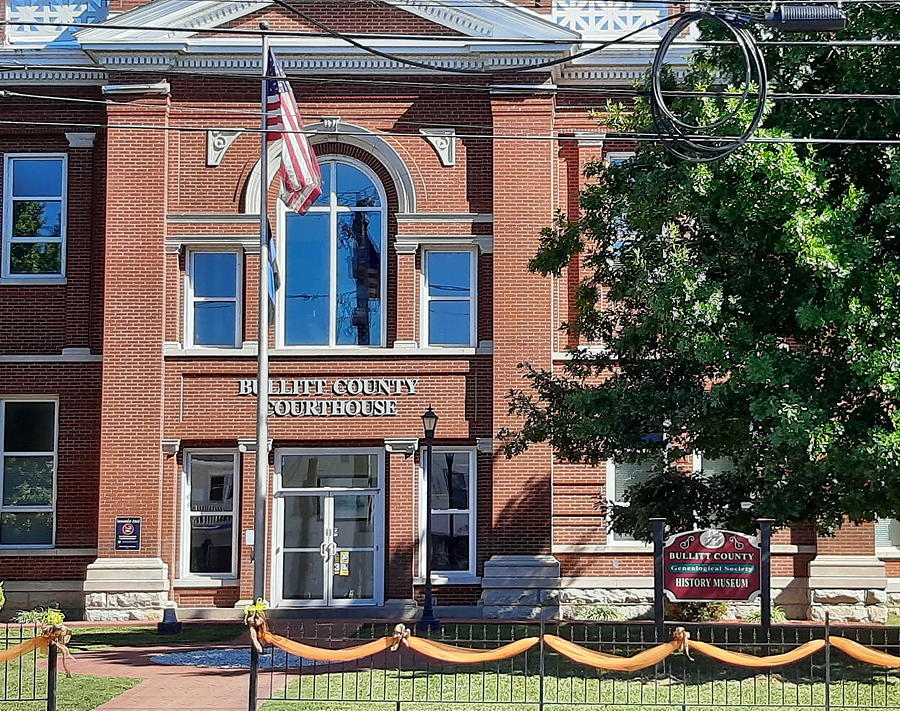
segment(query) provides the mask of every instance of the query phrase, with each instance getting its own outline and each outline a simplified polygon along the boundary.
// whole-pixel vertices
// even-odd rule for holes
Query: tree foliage
[[[525,368],[530,387],[511,394],[511,409],[525,418],[519,432],[504,432],[510,457],[535,442],[548,441],[561,459],[596,465],[608,460],[653,463],[653,477],[629,489],[624,504],[609,507],[614,529],[649,538],[648,517],[664,516],[677,528],[716,524],[750,531],[757,516],[773,516],[779,525],[808,521],[825,533],[848,517],[856,522],[900,515],[900,161],[895,148],[884,145],[752,143],[722,161],[694,165],[671,157],[657,144],[644,142],[630,161],[617,165],[592,164],[586,170],[593,182],[581,193],[582,214],[546,229],[531,268],[546,275],[559,274],[574,258],[582,262],[575,318],[565,326],[594,348],[577,350],[562,371]],[[795,47],[768,47],[767,59],[773,92],[798,93],[895,93],[900,83],[900,50],[896,47]],[[880,139],[900,137],[900,101],[835,99],[773,101],[759,135]],[[900,36],[900,14],[853,5],[844,39]],[[719,89],[714,74],[724,66],[740,77],[735,57],[726,49],[696,56],[680,89]],[[732,98],[679,98],[676,109],[692,120],[722,116]],[[614,106],[605,120],[630,130],[651,131],[644,101],[626,111]],[[733,461],[727,471],[690,473],[683,463],[690,452]],[[645,436],[663,432],[665,440]]]

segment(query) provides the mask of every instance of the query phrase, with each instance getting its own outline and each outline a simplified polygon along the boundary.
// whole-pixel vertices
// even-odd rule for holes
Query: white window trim
[[[5,282],[20,282],[25,283],[51,280],[54,284],[66,278],[67,244],[68,172],[68,155],[64,153],[8,153],[4,155],[3,172],[3,187],[2,262],[0,277]],[[11,168],[13,161],[20,159],[61,160],[62,164],[61,179],[61,192],[60,196],[37,197],[29,198],[36,200],[61,200],[60,218],[60,238],[12,238],[13,217],[12,178]],[[16,242],[43,242],[60,244],[60,271],[56,273],[26,274],[15,274],[11,272],[11,245]]]
[[[477,347],[478,302],[477,298],[478,278],[478,249],[473,247],[467,248],[455,245],[440,246],[430,245],[423,249],[420,273],[420,322],[421,326],[420,341],[425,348],[444,350],[463,347]],[[468,253],[470,261],[470,296],[466,298],[441,296],[433,297],[428,294],[428,269],[429,255],[436,252],[453,252]],[[429,305],[431,301],[466,301],[470,301],[470,326],[469,341],[464,344],[432,344],[429,340]]]
[[[618,161],[623,161],[631,159],[636,155],[636,151],[610,151],[605,154],[604,161],[607,165],[611,165]]]
[[[39,550],[56,548],[57,502],[59,434],[59,399],[57,395],[5,395],[0,398],[0,459],[0,506],[0,512],[31,513],[44,513],[48,512],[52,513],[51,536],[51,542],[47,544],[0,544],[0,550],[5,549]],[[7,507],[2,505],[3,478],[5,471],[5,456],[9,455],[38,456],[48,456],[49,452],[13,452],[7,453],[4,449],[4,441],[6,406],[10,402],[52,402],[54,406],[54,425],[52,488],[51,505],[47,506]]]
[[[470,583],[476,581],[477,561],[477,486],[478,482],[477,461],[477,452],[475,447],[459,446],[434,446],[432,451],[433,457],[441,453],[468,453],[469,459],[469,569],[465,571],[450,571],[432,570],[432,583],[437,584]],[[418,475],[418,523],[419,579],[424,581],[426,566],[427,549],[426,522],[427,510],[425,468],[426,448],[420,441]],[[441,513],[465,514],[466,510],[437,510]]]
[[[235,449],[204,449],[198,448],[184,450],[181,482],[182,495],[180,545],[180,579],[193,581],[202,580],[216,581],[237,579],[238,570],[239,536],[241,526],[240,507],[241,480],[239,452]],[[233,518],[232,551],[232,563],[230,572],[218,574],[195,574],[190,571],[190,520],[192,516],[190,509],[191,481],[190,463],[192,455],[233,455],[233,493],[231,514]],[[223,516],[229,512],[220,512]]]
[[[387,342],[387,250],[388,204],[382,181],[366,163],[343,155],[325,155],[318,158],[320,165],[327,163],[343,163],[359,169],[371,180],[377,191],[381,204],[381,208],[337,209],[336,200],[331,198],[329,206],[312,206],[307,214],[329,212],[330,265],[329,320],[329,342],[325,344],[287,344],[285,336],[286,322],[286,222],[287,208],[282,202],[278,201],[277,232],[277,261],[282,284],[276,295],[276,348],[290,352],[320,349],[383,349]],[[337,215],[341,212],[351,213],[356,211],[381,212],[381,283],[380,296],[381,306],[379,343],[366,345],[337,344],[336,303],[337,276],[336,241]],[[331,186],[334,187],[334,173]]]
[[[613,530],[610,525],[609,517],[607,517],[606,524],[606,542],[607,546],[615,546],[618,548],[640,551],[653,549],[651,545],[643,541],[626,539],[619,539]],[[606,497],[609,502],[622,506],[628,506],[629,502],[617,502],[612,497],[615,493],[616,462],[611,458],[607,460],[606,469],[606,481],[605,485]]]
[[[200,348],[218,351],[239,350],[243,348],[244,344],[242,339],[243,323],[243,293],[244,275],[243,250],[230,247],[208,247],[188,250],[186,256],[184,283],[184,302],[185,306],[184,321],[185,326],[184,341],[186,348]],[[194,297],[194,261],[197,254],[223,253],[234,254],[236,259],[235,290],[235,297]],[[205,345],[198,346],[194,344],[194,303],[206,301],[233,301],[235,305],[235,329],[233,345],[222,346],[212,345]]]

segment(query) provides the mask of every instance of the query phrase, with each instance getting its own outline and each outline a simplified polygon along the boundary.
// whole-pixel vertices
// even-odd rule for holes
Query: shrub
[[[585,620],[608,621],[617,621],[625,619],[624,614],[614,606],[603,604],[591,604],[578,606],[576,614],[578,619]]]
[[[774,623],[781,623],[786,622],[787,618],[785,611],[779,606],[776,605],[771,608],[771,621]],[[757,623],[761,622],[761,609],[754,609],[742,618],[749,622]]]
[[[64,614],[57,608],[49,607],[47,608],[35,608],[30,610],[18,611],[13,619],[16,623],[23,624],[46,625],[55,625],[62,624],[65,618]]]
[[[729,603],[724,601],[717,602],[693,602],[671,603],[667,604],[667,616],[680,621],[691,622],[706,622],[723,620],[728,615]]]

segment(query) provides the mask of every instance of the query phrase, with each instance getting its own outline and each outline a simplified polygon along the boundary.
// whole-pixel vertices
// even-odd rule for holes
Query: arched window
[[[281,289],[280,346],[383,346],[385,326],[386,235],[386,201],[382,186],[376,175],[362,163],[345,157],[321,157],[320,163],[323,179],[323,194],[304,216],[282,210],[282,252],[280,256],[284,283]]]

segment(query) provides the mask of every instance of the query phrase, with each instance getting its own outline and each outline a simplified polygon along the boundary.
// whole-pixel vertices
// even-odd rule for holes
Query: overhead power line
[[[204,125],[200,126],[162,126],[151,124],[127,123],[103,123],[20,120],[0,119],[0,125],[35,127],[57,127],[147,131],[183,132],[189,133],[204,132],[212,130],[235,130],[235,126]],[[749,138],[749,143],[784,144],[886,145],[900,145],[900,139],[877,139],[822,137],[781,137],[761,136]],[[581,140],[578,136],[535,134],[458,133],[455,137],[463,139],[480,139],[494,141],[535,141],[568,142]],[[662,143],[664,137],[656,134],[632,132],[606,132],[606,140],[618,140]],[[293,133],[311,135],[368,136],[372,134],[352,131],[279,131],[283,133]],[[737,136],[691,135],[693,140],[718,142],[740,138]],[[379,131],[379,135],[398,137],[419,138],[419,134],[396,131]],[[260,134],[263,128],[240,128],[247,134]]]
[[[577,39],[568,39],[533,37],[477,37],[457,35],[438,35],[355,32],[342,32],[341,36],[348,45],[350,39],[392,41],[421,41],[454,43],[513,44],[532,44],[570,46],[574,44],[589,45],[602,45],[612,43],[625,46],[656,47],[661,39],[629,39],[622,37],[602,41],[588,37]],[[335,36],[324,31],[290,30],[242,28],[190,28],[178,26],[143,24],[139,26],[119,23],[54,22],[33,21],[26,24],[34,27],[136,31],[166,32],[183,34],[260,37],[264,35],[277,38],[320,39]],[[900,46],[900,39],[871,39],[783,40],[756,40],[759,46],[818,46],[830,48],[841,47],[885,47]],[[678,39],[672,46],[688,49],[697,47],[735,45],[733,40]],[[22,22],[0,19],[0,26],[21,26]],[[676,15],[669,15],[662,21],[667,22],[675,19]],[[900,5],[900,0],[884,0],[891,4]],[[647,29],[650,25],[639,28],[636,32]],[[687,3],[673,3],[681,7]],[[224,3],[232,0],[216,0]],[[859,0],[867,3],[871,0]]]

